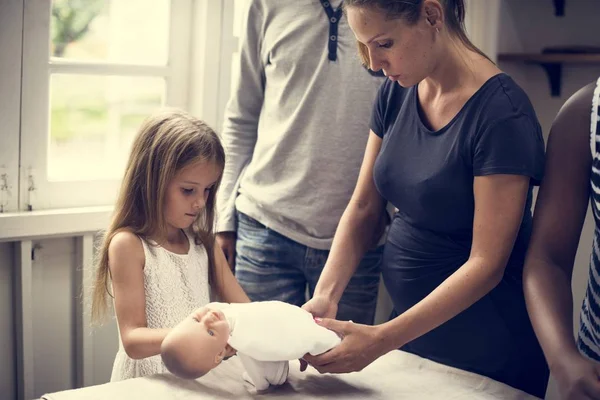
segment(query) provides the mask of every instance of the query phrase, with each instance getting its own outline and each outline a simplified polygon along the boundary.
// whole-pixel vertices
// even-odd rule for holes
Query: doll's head
[[[202,376],[221,363],[224,358],[232,355],[236,352],[227,343],[230,333],[229,324],[221,310],[214,310],[209,307],[204,307],[196,310],[174,328],[164,339],[161,346],[161,357],[168,370],[176,376],[186,379],[195,379]]]

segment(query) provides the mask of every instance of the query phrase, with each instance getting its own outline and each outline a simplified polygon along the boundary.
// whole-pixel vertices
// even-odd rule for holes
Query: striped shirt
[[[578,347],[582,354],[600,363],[600,150],[600,77],[596,84],[592,104],[590,139],[590,147],[593,159],[590,179],[591,189],[591,205],[595,222],[593,246],[590,259],[589,278],[588,284],[580,315],[580,326],[578,338]]]

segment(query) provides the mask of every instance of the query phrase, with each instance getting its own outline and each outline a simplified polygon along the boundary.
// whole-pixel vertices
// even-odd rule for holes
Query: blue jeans
[[[301,306],[307,301],[306,294],[307,287],[311,297],[329,254],[329,250],[318,250],[300,244],[266,227],[251,217],[238,212],[238,223],[236,249],[235,276],[252,301],[278,300]],[[349,320],[364,324],[373,324],[378,294],[383,245],[365,255],[345,290],[338,306],[337,320]]]

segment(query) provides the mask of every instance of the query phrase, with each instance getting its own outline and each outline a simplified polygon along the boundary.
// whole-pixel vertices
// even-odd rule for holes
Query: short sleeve
[[[378,136],[382,138],[384,135],[386,128],[385,123],[386,117],[385,119],[386,114],[385,110],[388,103],[388,86],[385,81],[379,89],[373,106],[372,111],[370,123],[370,129]]]
[[[535,185],[539,185],[543,175],[545,150],[541,128],[536,120],[525,114],[520,114],[493,123],[474,138],[473,149],[473,176],[481,176],[499,174],[508,174],[529,176]]]

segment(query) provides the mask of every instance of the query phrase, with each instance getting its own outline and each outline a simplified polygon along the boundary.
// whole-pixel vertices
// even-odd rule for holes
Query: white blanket
[[[260,361],[284,361],[298,359],[308,353],[316,355],[326,352],[339,344],[341,340],[335,333],[317,324],[310,313],[296,306],[279,301],[262,301],[264,302],[241,303],[230,304],[224,303],[211,303],[209,307],[221,309],[229,323],[231,331],[228,343],[239,352]]]
[[[281,386],[273,387],[265,394],[261,394],[261,398],[297,400],[328,399],[388,399],[393,400],[404,399],[427,400],[439,399],[448,400],[488,400],[492,399],[515,400],[529,400],[535,397],[488,378],[442,365],[402,351],[394,351],[382,357],[360,372],[340,375],[321,375],[312,368],[303,373],[299,372],[298,361],[290,362],[290,373],[288,383]],[[42,397],[47,400],[156,400],[255,399],[256,395],[251,386],[240,379],[243,369],[238,357],[233,357],[203,377],[195,381],[182,380],[168,374],[157,375],[79,389],[48,394]]]

